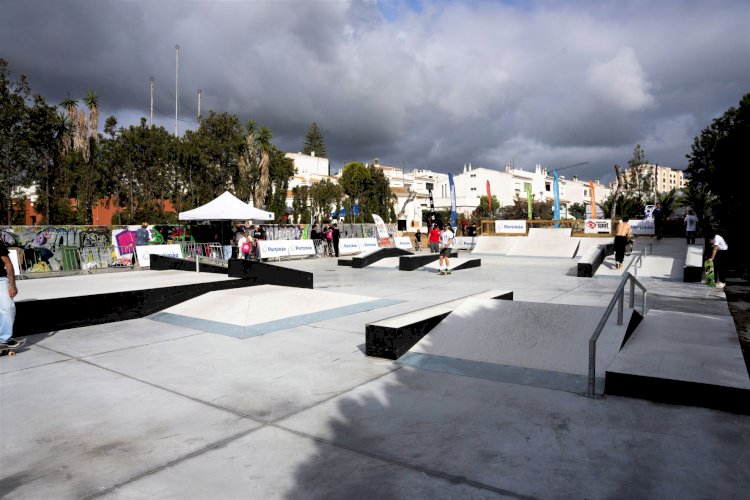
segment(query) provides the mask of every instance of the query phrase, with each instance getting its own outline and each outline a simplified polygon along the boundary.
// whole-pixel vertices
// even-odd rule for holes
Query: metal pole
[[[201,89],[198,89],[198,108],[197,119],[199,123],[201,119],[201,103],[202,93]]]
[[[153,127],[153,120],[154,100],[154,79],[152,76],[150,79],[150,127]]]
[[[634,307],[634,303],[635,285],[635,281],[631,279],[630,282],[630,291],[629,306],[632,310]]]
[[[588,397],[595,397],[595,374],[596,352],[596,341],[593,339],[589,339],[589,357],[588,380]]]
[[[175,101],[175,137],[179,136],[178,135],[178,113],[179,91],[179,82],[178,78],[179,70],[179,45],[175,45],[176,53],[176,67],[175,82],[176,86]]]
[[[618,326],[623,324],[624,297],[624,287],[621,291],[620,289],[620,294],[618,300],[618,315],[617,322]]]

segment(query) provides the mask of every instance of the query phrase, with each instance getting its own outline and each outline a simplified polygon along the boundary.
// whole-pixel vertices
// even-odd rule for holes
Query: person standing
[[[16,311],[15,304],[13,299],[17,294],[17,290],[15,280],[15,271],[9,256],[9,250],[5,243],[0,238],[0,344],[0,348],[16,348],[21,346],[26,341],[20,341],[12,339],[13,327]]]
[[[632,238],[632,231],[628,216],[624,216],[617,229],[614,241],[615,251],[615,259],[616,261],[615,268],[620,269],[623,263],[626,245]]]
[[[420,251],[421,249],[421,240],[422,234],[419,228],[416,230],[415,237],[415,251]]]
[[[436,224],[433,224],[432,228],[428,231],[428,241],[431,253],[439,253],[440,232],[438,229]]]
[[[696,216],[694,215],[692,210],[688,210],[687,214],[684,219],[684,223],[686,230],[686,239],[688,245],[695,244],[695,240],[698,220]]]
[[[340,232],[338,228],[336,223],[334,223],[333,226],[332,232],[332,236],[333,248],[335,253],[335,257],[339,257],[339,248]]]
[[[439,264],[440,274],[451,274],[449,267],[449,259],[451,252],[454,236],[453,232],[450,225],[445,225],[440,235],[440,245]],[[445,261],[445,268],[443,271],[443,261]]]
[[[712,247],[712,251],[711,256],[706,260],[713,262],[714,268],[714,276],[716,288],[725,288],[725,282],[720,281],[720,277],[726,280],[724,265],[724,256],[726,251],[728,250],[728,246],[724,238],[714,231],[710,243]]]

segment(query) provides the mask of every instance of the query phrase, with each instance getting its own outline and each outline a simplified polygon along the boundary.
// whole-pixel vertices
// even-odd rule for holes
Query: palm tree
[[[93,138],[95,142],[98,141],[98,132],[99,110],[98,106],[99,104],[99,98],[93,90],[89,90],[84,101],[89,110],[89,137]]]
[[[73,149],[73,142],[75,135],[75,129],[77,121],[77,111],[78,101],[69,97],[61,101],[60,105],[67,113],[67,117],[61,121],[65,124],[64,131],[65,133],[63,149],[62,151],[64,155]]]
[[[270,163],[270,152],[273,146],[270,141],[272,137],[272,131],[266,127],[262,127],[259,132],[256,141],[257,149],[260,155],[259,168],[259,181],[256,187],[254,195],[254,205],[261,206],[265,203],[265,199],[270,185],[270,173],[269,169]]]
[[[671,190],[663,193],[657,193],[657,197],[658,201],[661,205],[662,214],[664,218],[668,218],[672,213],[677,205],[676,189],[672,188]]]
[[[253,188],[251,180],[251,173],[257,166],[257,162],[255,146],[255,122],[252,120],[248,120],[247,129],[246,143],[240,154],[239,163],[239,178],[236,188],[236,193],[239,198],[245,200],[249,200],[253,194]]]

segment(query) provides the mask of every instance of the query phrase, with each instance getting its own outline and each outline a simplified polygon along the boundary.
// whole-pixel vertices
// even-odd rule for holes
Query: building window
[[[551,184],[549,183],[545,183],[545,188],[547,192],[550,192],[551,190]]]
[[[471,187],[470,189],[471,191],[475,191],[478,189],[475,187]]]
[[[470,177],[472,178],[476,178],[476,174],[471,174]]]

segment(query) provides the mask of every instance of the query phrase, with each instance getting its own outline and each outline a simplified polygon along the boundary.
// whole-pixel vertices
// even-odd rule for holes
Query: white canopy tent
[[[242,201],[226,190],[223,194],[206,204],[191,210],[179,213],[179,220],[243,220],[266,221],[273,221],[275,217],[274,213],[261,210],[250,205]]]

